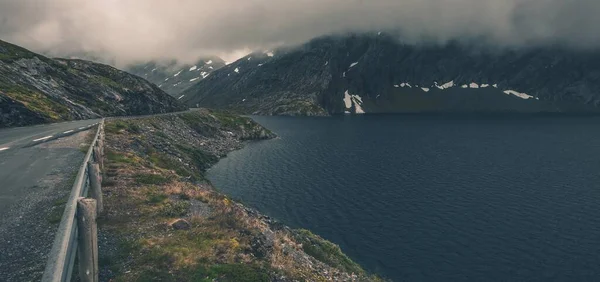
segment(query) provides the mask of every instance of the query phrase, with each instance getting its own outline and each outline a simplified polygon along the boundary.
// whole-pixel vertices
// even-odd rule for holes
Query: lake
[[[595,117],[394,115],[338,116],[329,118],[269,117],[251,117],[280,136],[276,139],[251,143],[242,150],[231,153],[208,172],[209,179],[222,191],[294,228],[306,228],[339,245],[344,252],[367,269],[396,281],[498,281],[599,280],[600,275],[600,118]]]

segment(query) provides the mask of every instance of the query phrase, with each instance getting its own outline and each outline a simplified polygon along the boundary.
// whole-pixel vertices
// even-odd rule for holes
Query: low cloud
[[[512,46],[558,44],[576,48],[600,48],[600,33],[596,30],[600,23],[600,1],[594,0],[332,0],[83,0],[0,0],[0,39],[20,44],[35,51],[48,53],[59,56],[91,54],[120,65],[154,59],[176,59],[182,61],[192,61],[200,56],[218,54],[229,59],[244,50],[268,49],[277,46],[298,44],[318,36],[334,33],[372,31],[398,31],[404,40],[413,43],[425,41],[443,42],[456,39],[481,40],[493,45]]]

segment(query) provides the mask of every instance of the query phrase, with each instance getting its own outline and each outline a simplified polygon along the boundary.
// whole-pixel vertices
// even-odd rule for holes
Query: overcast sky
[[[401,31],[405,41],[416,43],[424,39],[444,42],[450,39],[483,38],[495,45],[538,45],[558,43],[574,47],[596,48],[600,46],[600,0],[217,0],[0,0],[0,39],[12,42],[40,52],[51,52],[57,55],[92,53],[105,58],[113,58],[120,66],[135,61],[175,58],[184,61],[191,61],[202,55],[217,54],[229,60],[244,54],[247,50],[266,49],[285,44],[298,44],[317,36],[339,32],[393,30]]]

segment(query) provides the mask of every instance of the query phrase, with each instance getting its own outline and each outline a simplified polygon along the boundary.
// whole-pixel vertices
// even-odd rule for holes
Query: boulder
[[[187,220],[183,219],[180,218],[175,220],[170,223],[169,222],[169,226],[176,230],[189,230],[191,227],[191,225]]]

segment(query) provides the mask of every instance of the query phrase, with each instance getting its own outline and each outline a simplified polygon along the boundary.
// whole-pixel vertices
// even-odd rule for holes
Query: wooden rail
[[[98,281],[98,251],[96,217],[103,209],[101,186],[101,171],[103,162],[104,126],[104,118],[99,124],[96,134],[80,168],[67,203],[43,274],[42,281],[63,282],[71,281],[75,261],[76,253],[78,254],[79,278],[82,282],[93,281]],[[92,198],[87,199],[88,189]]]

